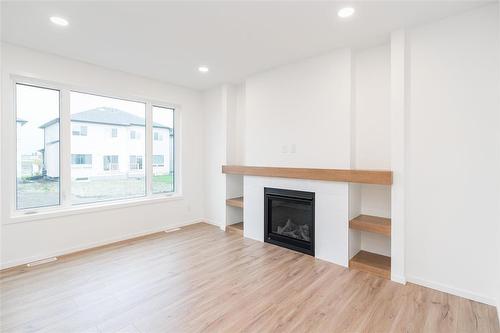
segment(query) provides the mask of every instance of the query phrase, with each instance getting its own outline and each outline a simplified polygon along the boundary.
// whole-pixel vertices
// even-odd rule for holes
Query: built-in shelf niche
[[[226,230],[230,230],[230,227],[234,229],[234,226],[237,225],[241,226],[241,235],[243,228],[243,208],[244,204],[243,195],[243,175],[226,175]]]
[[[372,185],[349,184],[349,189],[350,193],[349,198],[350,213],[351,217],[349,221],[349,253],[350,257],[349,264],[349,268],[364,271],[387,279],[391,279],[391,245],[392,223],[391,219],[384,216],[378,216],[364,213],[363,210],[367,208],[362,205],[362,200],[368,198],[362,196],[362,186],[374,186]],[[382,206],[387,203],[380,200],[376,203]],[[377,209],[379,211],[389,213],[383,209]],[[375,203],[371,203],[373,208]]]
[[[227,199],[226,200],[226,205],[233,207],[242,208],[244,207],[244,203],[243,196],[239,197],[238,197]]]

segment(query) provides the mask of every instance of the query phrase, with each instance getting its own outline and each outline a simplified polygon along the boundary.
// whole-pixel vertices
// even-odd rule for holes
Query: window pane
[[[145,171],[142,165],[142,158],[145,154],[145,104],[141,103],[75,92],[70,92],[71,123],[73,134],[76,130],[80,135],[73,135],[71,139],[71,154],[84,156],[80,165],[72,163],[71,170],[71,192],[73,204],[79,204],[143,196],[145,195]],[[132,155],[137,157],[133,166],[130,159]]]
[[[92,155],[88,154],[72,154],[72,164],[75,165],[91,165],[92,163]]]
[[[59,91],[55,90],[25,85],[17,84],[16,89],[17,163],[17,190],[16,201],[17,209],[23,209],[58,205],[60,201],[59,170]]]
[[[152,189],[153,193],[174,192],[174,110],[169,108],[159,107],[153,106],[153,137],[155,138],[153,141],[153,166]]]

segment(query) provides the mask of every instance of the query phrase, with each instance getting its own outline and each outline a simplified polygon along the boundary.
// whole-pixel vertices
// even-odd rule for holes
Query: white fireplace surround
[[[315,196],[315,257],[327,261],[346,267],[348,266],[348,194],[348,184],[336,182],[266,177],[244,176],[244,237],[264,242],[264,188],[269,187],[292,190],[314,192]]]

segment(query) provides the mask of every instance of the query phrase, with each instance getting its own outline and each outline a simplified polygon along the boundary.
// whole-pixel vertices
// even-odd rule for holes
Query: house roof
[[[27,121],[21,118],[17,118],[16,121],[16,122],[21,124],[21,126],[25,124],[26,122],[27,124]]]
[[[71,116],[71,121],[113,125],[118,126],[133,126],[131,125],[141,126],[145,126],[145,119],[134,115],[119,109],[104,107],[93,109],[77,113]],[[57,122],[60,118],[56,118],[40,126],[40,128],[45,128]],[[170,127],[157,123],[153,123],[153,128],[163,128],[170,129]]]

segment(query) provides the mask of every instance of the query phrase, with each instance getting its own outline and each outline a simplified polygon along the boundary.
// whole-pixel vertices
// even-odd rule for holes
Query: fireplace
[[[264,241],[273,244],[281,246],[314,256],[314,210],[315,193],[309,192],[290,190],[271,188],[264,188]]]

